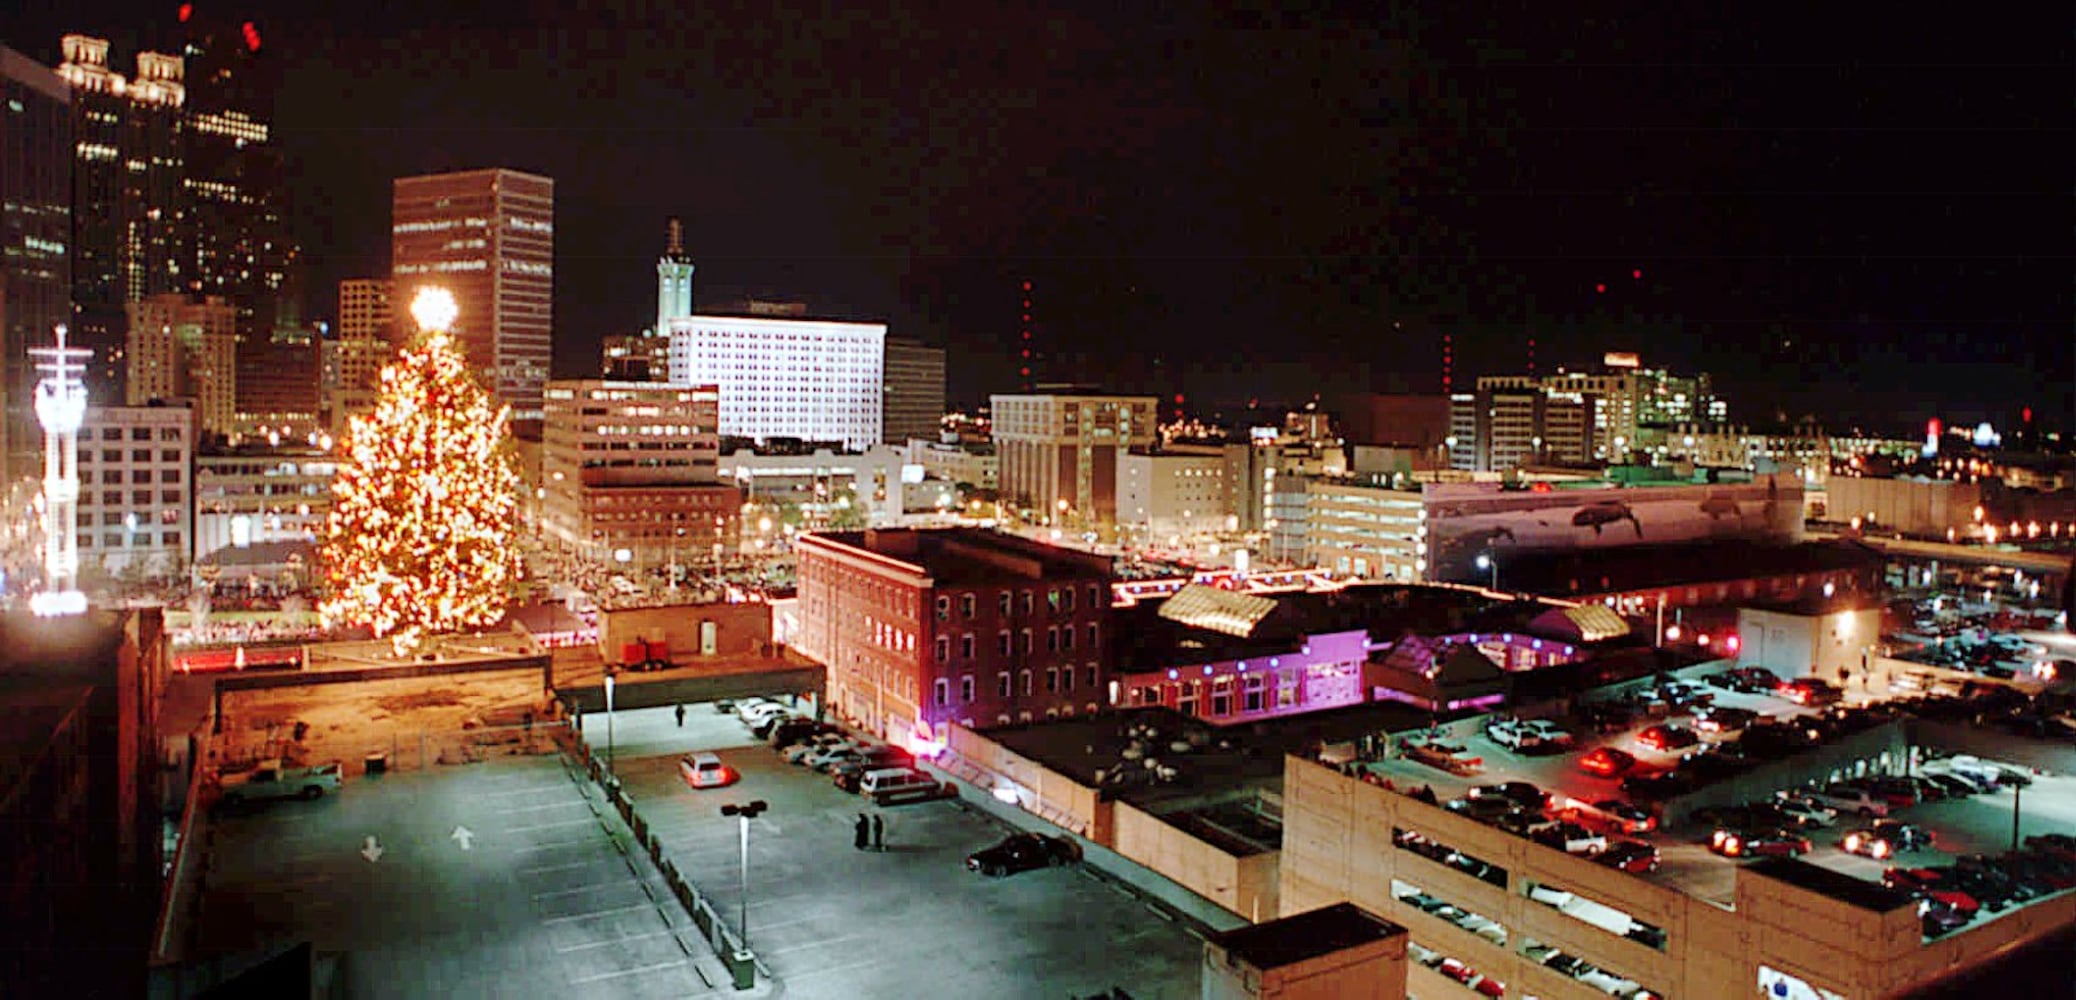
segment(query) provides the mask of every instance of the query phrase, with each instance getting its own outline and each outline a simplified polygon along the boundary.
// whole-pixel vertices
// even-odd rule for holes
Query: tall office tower
[[[67,250],[72,240],[70,211],[72,163],[71,93],[61,75],[13,50],[0,45],[0,140],[0,489],[21,476],[34,476],[41,440],[32,402],[38,375],[28,349],[48,342],[56,326],[71,322],[71,260]]]
[[[888,337],[886,341],[883,372],[885,392],[882,408],[883,442],[903,446],[911,439],[938,440],[946,407],[946,351],[908,338]]]
[[[676,217],[670,217],[667,222],[666,251],[657,264],[658,284],[658,305],[656,323],[651,332],[658,337],[667,337],[671,320],[693,315],[692,282],[695,267],[684,250],[682,221]]]
[[[1000,490],[1007,499],[1028,506],[1051,524],[1081,527],[1116,523],[1118,455],[1136,447],[1144,448],[1157,440],[1157,398],[1071,391],[1049,392],[1026,395],[996,395],[991,397],[992,435],[998,452]]]
[[[886,325],[805,319],[693,315],[672,320],[669,382],[679,385],[718,385],[720,393],[719,434],[763,441],[779,438],[841,443],[847,450],[862,451],[882,441],[883,372]]]
[[[420,286],[441,285],[452,291],[461,310],[452,333],[472,368],[486,376],[498,400],[511,406],[514,420],[538,420],[543,416],[542,391],[550,366],[553,272],[553,180],[498,167],[458,173],[399,178],[394,183],[392,239],[393,299],[408,302]]]
[[[108,41],[76,34],[63,36],[59,76],[71,87],[74,160],[71,181],[72,328],[75,345],[94,351],[85,379],[95,399],[123,398],[126,303],[185,288],[188,276],[183,251],[186,227],[184,121],[181,110],[187,99],[182,58],[153,52],[139,53],[137,77],[128,80],[110,67]]]
[[[325,424],[335,438],[345,429],[348,417],[371,410],[376,400],[380,370],[395,354],[395,328],[390,293],[390,279],[347,279],[340,283],[337,327],[333,338],[324,342],[321,410]]]
[[[237,308],[218,296],[197,301],[175,292],[151,297],[128,305],[125,327],[129,332],[125,351],[127,405],[140,408],[155,400],[193,399],[198,426],[206,434],[230,435],[237,427]]]
[[[187,97],[184,107],[185,185],[187,208],[183,270],[188,291],[223,297],[237,308],[241,350],[247,370],[257,376],[273,368],[268,350],[291,269],[299,264],[299,253],[286,223],[285,172],[271,126],[281,71],[261,45],[260,33],[252,22],[231,23],[182,7]]]

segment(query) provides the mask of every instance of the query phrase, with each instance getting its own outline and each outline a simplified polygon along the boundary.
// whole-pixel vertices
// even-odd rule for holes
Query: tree
[[[360,625],[391,641],[400,656],[430,635],[499,621],[521,566],[514,540],[520,482],[509,454],[507,408],[497,406],[471,374],[448,334],[458,309],[445,289],[422,289],[411,307],[422,336],[381,371],[379,399],[371,414],[354,417],[343,439],[322,555],[331,589],[320,610],[326,624]]]

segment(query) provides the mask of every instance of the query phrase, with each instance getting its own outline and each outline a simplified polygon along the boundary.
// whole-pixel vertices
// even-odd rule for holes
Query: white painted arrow
[[[449,837],[456,841],[462,850],[467,851],[472,850],[472,842],[475,835],[465,826],[457,825]]]
[[[384,851],[374,835],[368,835],[365,839],[363,847],[359,853],[370,863],[378,862]]]

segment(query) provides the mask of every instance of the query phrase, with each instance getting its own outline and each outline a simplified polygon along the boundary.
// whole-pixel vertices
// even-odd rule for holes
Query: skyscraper
[[[280,152],[272,133],[274,98],[280,82],[279,69],[262,47],[260,34],[252,22],[233,24],[184,5],[183,20],[186,98],[183,108],[184,186],[187,203],[182,270],[188,292],[221,296],[237,308],[241,350],[261,353],[272,337],[289,271],[300,256],[286,225],[285,178]],[[247,361],[248,369],[267,367]]]
[[[388,278],[343,280],[339,287],[338,323],[335,338],[324,342],[325,366],[323,410],[332,433],[336,436],[344,429],[347,417],[373,408],[380,369],[395,354],[395,327]]]
[[[72,240],[69,206],[72,151],[70,93],[63,79],[51,69],[0,45],[0,415],[0,487],[32,472],[41,439],[31,403],[37,376],[28,348],[46,344],[55,325],[70,322],[71,277],[68,247]]]
[[[929,346],[910,338],[888,337],[885,342],[883,422],[883,441],[902,446],[912,439],[937,440],[945,412],[946,354],[944,349]]]
[[[166,293],[128,304],[128,343],[125,351],[127,406],[142,407],[156,400],[193,399],[199,426],[207,434],[230,435],[236,428],[238,389],[236,308],[220,297],[210,296],[197,301],[176,293]]]
[[[673,319],[668,360],[671,383],[679,385],[715,385],[719,387],[719,433],[725,437],[746,437],[763,443],[779,437],[840,444],[859,452],[881,442],[886,325],[810,319],[695,315]]]
[[[402,178],[394,181],[392,243],[393,293],[397,301],[409,301],[420,286],[441,285],[452,291],[461,310],[452,333],[472,368],[486,374],[497,399],[511,406],[514,420],[538,420],[543,416],[542,391],[550,365],[553,275],[553,180],[501,168]]]
[[[92,397],[107,400],[123,398],[126,303],[188,287],[183,247],[187,227],[183,106],[187,99],[182,58],[155,52],[139,53],[137,76],[128,79],[111,69],[107,40],[73,33],[62,38],[63,59],[57,73],[71,87],[74,160],[71,185],[73,342],[94,352],[85,377]]]

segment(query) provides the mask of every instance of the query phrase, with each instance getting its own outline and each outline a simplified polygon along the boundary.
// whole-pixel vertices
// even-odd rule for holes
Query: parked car
[[[1500,798],[1519,807],[1538,811],[1547,808],[1551,798],[1550,794],[1531,783],[1520,781],[1510,781],[1501,783],[1473,787],[1467,792],[1470,799]]]
[[[867,772],[860,781],[859,793],[882,805],[889,805],[898,803],[956,796],[956,787],[947,782],[941,782],[913,768],[890,768]]]
[[[857,743],[848,744],[830,747],[817,754],[812,755],[802,762],[805,766],[814,771],[826,773],[846,762],[862,760],[866,752],[877,745]]]
[[[1775,807],[1802,826],[1828,826],[1836,820],[1838,811],[1817,801],[1803,793],[1790,791],[1777,792]]]
[[[1732,706],[1713,706],[1695,715],[1694,728],[1700,732],[1718,734],[1742,730],[1760,717],[1757,712]]]
[[[839,733],[831,732],[820,734],[795,744],[783,751],[783,759],[790,764],[804,764],[810,759],[831,748],[850,745],[849,739]]]
[[[1609,798],[1588,802],[1577,799],[1567,799],[1557,815],[1561,818],[1585,825],[1601,827],[1632,835],[1645,833],[1657,828],[1658,818],[1648,810],[1627,801]]]
[[[1656,871],[1660,865],[1660,857],[1656,846],[1639,841],[1624,840],[1613,842],[1593,859],[1601,863],[1630,873],[1647,873]]]
[[[1725,857],[1796,856],[1808,853],[1812,848],[1811,842],[1801,834],[1779,829],[1757,830],[1740,830],[1719,828],[1710,837],[1709,850]]]
[[[766,733],[766,742],[775,749],[782,750],[796,742],[824,733],[837,731],[837,727],[831,724],[819,722],[807,717],[795,715],[782,719]]]
[[[1609,844],[1606,837],[1577,823],[1565,821],[1542,825],[1531,830],[1530,835],[1536,842],[1559,849],[1571,854],[1595,854],[1606,849]]]
[[[1469,756],[1463,746],[1430,741],[1407,741],[1402,744],[1404,755],[1408,759],[1458,775],[1474,774],[1483,770],[1482,758]]]
[[[1780,682],[1780,678],[1767,668],[1752,666],[1738,666],[1702,678],[1713,686],[1737,692],[1756,694],[1770,693],[1776,690]]]
[[[1843,692],[1828,682],[1813,678],[1799,678],[1781,683],[1777,694],[1799,705],[1810,706],[1833,704],[1843,700]]]
[[[1843,813],[1859,815],[1863,817],[1886,817],[1892,806],[1887,798],[1869,789],[1841,785],[1828,786],[1805,793],[1810,800]]]
[[[1594,749],[1580,756],[1577,762],[1578,768],[1590,774],[1606,778],[1618,777],[1630,771],[1636,765],[1636,757],[1618,749],[1603,746]]]
[[[343,787],[341,764],[334,762],[305,767],[285,766],[279,758],[260,761],[258,768],[243,774],[222,775],[220,803],[231,805],[252,801],[286,798],[319,799],[328,791],[337,791]]]
[[[1666,702],[1674,712],[1690,711],[1711,705],[1715,696],[1706,685],[1677,679],[1672,679],[1656,684],[1654,693],[1656,697]]]
[[[858,792],[864,774],[874,770],[899,767],[914,767],[914,758],[909,752],[890,746],[876,746],[862,752],[858,757],[843,761],[828,769],[834,784],[845,792]]]
[[[1901,852],[1917,850],[1931,845],[1931,837],[1923,828],[1897,821],[1883,820],[1868,826],[1848,830],[1840,840],[1840,845],[1847,853],[1866,856],[1882,860]]]
[[[1623,793],[1634,799],[1650,801],[1659,801],[1692,791],[1696,785],[1694,776],[1678,769],[1674,769],[1647,774],[1633,774],[1623,779],[1619,786]]]
[[[1548,720],[1538,719],[1531,720],[1495,719],[1487,725],[1485,732],[1492,741],[1507,749],[1522,752],[1567,747],[1575,740],[1570,733]]]
[[[1635,741],[1638,745],[1647,749],[1662,752],[1674,752],[1692,747],[1700,742],[1694,731],[1684,726],[1672,725],[1656,725],[1645,728],[1637,734]]]
[[[732,768],[726,766],[716,754],[709,752],[701,752],[681,757],[679,763],[681,776],[687,785],[695,789],[719,788],[734,784],[740,778],[740,774]]]
[[[1071,864],[1080,859],[1079,846],[1067,838],[1027,832],[1013,834],[991,846],[968,855],[964,864],[969,871],[992,877],[1000,877],[1040,868]]]
[[[1613,701],[1599,701],[1580,704],[1573,713],[1587,727],[1598,733],[1607,734],[1621,731],[1630,725],[1634,717],[1634,712],[1628,705]]]

